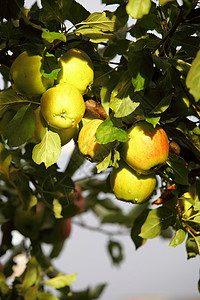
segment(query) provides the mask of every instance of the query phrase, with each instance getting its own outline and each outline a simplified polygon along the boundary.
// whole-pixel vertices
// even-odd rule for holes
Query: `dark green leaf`
[[[10,120],[3,132],[4,138],[8,140],[8,145],[12,147],[16,147],[22,145],[27,142],[30,138],[32,138],[35,128],[36,120],[36,116],[30,105],[25,105],[20,108],[11,121]]]
[[[200,51],[198,51],[198,52],[194,60],[193,60],[191,68],[188,73],[186,80],[186,84],[189,89],[190,93],[192,94],[196,101],[199,101],[200,97]]]
[[[168,158],[167,163],[170,168],[172,168],[174,175],[174,180],[177,184],[188,185],[188,169],[184,160],[180,157],[174,154],[170,153]]]
[[[122,262],[123,258],[123,251],[122,246],[119,242],[111,240],[110,240],[107,247],[108,247],[108,250],[110,255],[112,259],[112,261],[114,264],[118,264]]]

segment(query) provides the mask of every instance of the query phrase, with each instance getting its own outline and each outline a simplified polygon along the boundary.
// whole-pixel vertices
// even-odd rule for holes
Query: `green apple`
[[[61,56],[59,60],[61,65],[61,69],[59,73],[58,72],[58,77],[57,79],[58,83],[68,83],[72,85],[77,88],[80,92],[81,94],[85,94],[90,86],[92,85],[94,78],[94,74],[93,65],[91,60],[89,56],[83,51],[79,49],[73,48],[64,53],[63,56]]]
[[[152,171],[160,166],[165,163],[168,157],[169,149],[169,145],[168,138],[164,130],[159,126],[153,127],[153,125],[145,121],[137,121],[128,131],[129,140],[124,144],[122,148],[121,155],[128,165],[139,173],[147,173]]]
[[[77,89],[71,85],[66,83],[60,83],[53,87],[48,89],[42,96],[40,102],[40,106],[42,115],[46,121],[48,125],[54,127],[58,129],[62,129],[67,128],[76,127],[81,120],[85,112],[85,103],[83,97]]]
[[[26,50],[16,58],[11,66],[10,71],[10,78],[13,89],[18,93],[30,97],[34,97],[39,96],[45,92],[46,90],[54,85],[54,80],[45,78],[41,73],[42,60],[42,56],[38,55],[29,55]]]
[[[29,209],[24,209],[22,205],[21,205],[16,209],[14,217],[14,225],[15,229],[25,236],[33,239],[38,237],[39,232],[42,224],[44,220],[45,211],[45,207],[43,203],[44,202],[38,202],[35,206]]]
[[[69,142],[72,138],[75,139],[77,137],[79,129],[79,125],[75,126],[77,127],[66,128],[68,129],[61,129],[51,128],[49,129],[59,134],[61,141],[61,146],[63,146]],[[36,142],[39,143],[41,140],[41,133],[45,126],[45,122],[41,114],[40,110],[40,106],[37,106],[39,107],[35,110],[36,118],[36,126],[33,137]]]
[[[98,127],[103,121],[104,120],[98,119],[94,119],[89,121],[81,128],[78,138],[78,143],[79,151],[90,160],[91,160],[95,162],[99,162],[103,160],[109,153],[111,149],[112,145],[111,143],[107,144],[100,144],[96,142],[96,138],[95,134]]]
[[[153,192],[156,186],[156,177],[155,173],[153,173],[146,175],[136,173],[135,171],[124,162],[120,160],[119,168],[113,168],[110,175],[110,181],[111,187],[117,199],[125,201],[129,201],[134,203],[138,203],[138,204],[143,202],[149,198]]]

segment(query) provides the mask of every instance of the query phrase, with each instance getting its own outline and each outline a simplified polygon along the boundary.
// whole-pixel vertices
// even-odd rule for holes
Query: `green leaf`
[[[174,180],[177,184],[188,185],[188,168],[186,168],[186,164],[184,160],[180,157],[174,154],[170,153],[169,152],[169,156],[167,162],[166,162],[169,167],[172,168],[174,175]]]
[[[41,270],[40,266],[35,257],[31,257],[30,261],[28,262],[27,267],[25,273],[24,279],[21,285],[19,285],[23,291],[26,291],[31,287],[38,284],[40,280],[40,274]]]
[[[96,164],[97,172],[98,173],[99,173],[103,171],[109,167],[111,159],[111,153],[112,155],[111,151],[103,160],[104,161],[100,162],[97,166]]]
[[[106,144],[114,141],[117,140],[121,142],[126,142],[128,139],[128,135],[126,131],[120,128],[114,126],[113,122],[111,120],[109,116],[107,119],[98,126],[96,133],[96,141],[100,144]]]
[[[148,215],[146,220],[141,229],[141,234],[140,232],[139,236],[146,239],[148,238],[151,239],[156,237],[162,232],[160,231],[168,228],[168,227],[174,223],[174,218],[175,218],[171,210],[166,207],[163,206],[156,209],[151,210]]]
[[[184,241],[186,237],[186,232],[182,229],[180,229],[176,231],[175,235],[171,241],[169,245],[173,247],[175,247],[184,242]]]
[[[128,68],[130,75],[132,78],[132,83],[134,88],[134,92],[144,90],[148,85],[153,75],[153,62],[151,53],[147,50],[135,51],[134,50],[129,52],[128,63]]]
[[[81,34],[90,39],[92,42],[97,43],[108,40],[114,37],[112,33],[112,32],[116,31],[119,27],[119,23],[116,16],[112,13],[108,11],[105,11],[101,13],[100,12],[96,12],[89,15],[89,17],[85,20],[75,25],[78,27],[75,31],[77,35]]]
[[[53,79],[56,80],[58,74],[61,69],[59,65],[58,64],[57,58],[54,55],[47,52],[42,61],[42,67],[41,72],[43,76],[49,79]]]
[[[89,289],[89,295],[90,299],[99,299],[99,298],[103,291],[106,286],[106,284],[99,284],[99,285],[92,289]],[[80,298],[83,299],[83,297]]]
[[[33,149],[32,156],[33,161],[38,164],[44,163],[46,167],[47,168],[57,162],[58,159],[61,153],[61,141],[59,136],[58,133],[51,131],[46,128],[44,128],[42,132],[42,139],[40,143],[36,145]]]
[[[139,19],[143,17],[143,16],[148,14],[150,10],[151,6],[151,0],[129,0],[127,5],[126,8],[127,14],[128,14],[134,19]]]
[[[51,32],[47,29],[43,29],[42,36],[42,38],[46,40],[50,43],[51,43],[55,40],[59,40],[65,42],[66,42],[66,37],[64,33],[55,32]]]
[[[27,142],[30,138],[32,138],[35,128],[36,120],[36,116],[30,105],[23,105],[18,111],[13,118],[9,121],[4,130],[3,133],[4,138],[8,140],[7,142],[9,146],[14,147],[20,146]]]
[[[129,76],[128,71],[126,71],[120,78],[118,83],[111,93],[110,102],[110,108],[115,112],[114,117],[119,118],[124,117],[132,113],[140,104],[139,100],[138,102],[136,97],[133,93],[130,75]],[[137,101],[134,101],[134,97],[135,99]]]
[[[6,110],[12,105],[14,106],[15,105],[20,103],[21,102],[27,102],[25,98],[19,95],[11,88],[3,90],[0,93],[0,118]]]
[[[77,274],[73,274],[69,275],[58,274],[57,276],[46,281],[42,281],[44,282],[42,283],[55,288],[58,289],[68,286],[69,286],[76,280],[77,276]]]
[[[160,6],[164,6],[165,5],[169,2],[176,1],[174,0],[159,0],[159,4]]]
[[[192,63],[191,67],[187,75],[186,80],[186,84],[189,90],[189,91],[193,96],[196,102],[199,101],[200,97],[200,51],[199,49],[195,58]]]
[[[59,298],[47,292],[46,293],[40,292],[41,293],[37,293],[37,300],[59,300]]]
[[[63,218],[63,216],[61,214],[62,210],[62,206],[58,200],[56,199],[54,199],[53,202],[53,209],[55,217],[55,218],[60,219],[58,218]]]
[[[158,123],[160,119],[160,116],[155,116],[157,117],[148,117],[144,119],[151,124],[152,124],[155,128]]]
[[[162,99],[150,113],[150,114],[152,113],[156,114],[160,114],[166,111],[170,105],[171,102],[173,97],[173,94],[169,94],[171,95],[167,95],[163,98]]]
[[[11,163],[12,157],[12,156],[7,149],[6,150],[4,146],[1,142],[0,145],[0,173],[2,172],[8,174],[9,170],[9,167]]]
[[[111,240],[108,243],[108,251],[112,259],[112,261],[114,264],[118,264],[122,262],[124,257],[123,256],[123,251],[122,246],[119,242]]]

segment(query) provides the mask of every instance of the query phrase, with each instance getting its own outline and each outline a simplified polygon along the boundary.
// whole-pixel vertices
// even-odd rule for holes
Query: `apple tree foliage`
[[[99,221],[99,230],[107,223],[118,225],[124,233],[128,232],[137,250],[147,241],[160,235],[170,240],[169,245],[173,247],[185,242],[187,260],[200,254],[200,72],[200,2],[186,0],[180,1],[162,0],[158,1],[142,0],[101,0],[105,7],[104,11],[91,13],[75,0],[42,0],[39,8],[36,2],[29,11],[24,6],[24,0],[0,0],[0,70],[4,84],[0,94],[0,206],[1,238],[0,255],[4,262],[1,266],[0,279],[0,293],[4,299],[97,299],[105,287],[104,283],[81,291],[72,290],[77,274],[64,274],[55,268],[52,261],[61,252],[66,236],[57,240],[58,233],[51,236],[53,230],[62,219],[72,219],[91,210]],[[93,174],[82,176],[79,180],[74,180],[74,175],[84,165],[85,159],[80,153],[75,140],[74,150],[65,169],[61,171],[57,163],[61,150],[59,135],[46,128],[41,142],[36,144],[32,137],[36,126],[34,110],[40,103],[40,97],[27,97],[17,94],[10,85],[9,70],[14,59],[25,50],[34,54],[42,54],[43,60],[41,72],[46,77],[56,80],[59,69],[58,58],[70,48],[80,48],[88,54],[94,64],[95,80],[89,91],[84,96],[87,110],[104,121],[95,134],[99,144],[113,143],[113,147],[109,154],[99,164],[91,163]],[[165,164],[156,171],[158,182],[153,198],[141,205],[132,205],[129,212],[125,213],[119,200],[114,198],[109,183],[110,170],[118,165],[121,147],[128,139],[126,131],[136,120],[145,120],[153,125],[160,124],[167,134],[169,141],[169,157]],[[108,252],[114,264],[119,264],[123,259],[123,247],[116,236],[108,242]],[[25,253],[27,258],[27,264],[21,275],[14,277],[11,285],[7,279],[12,275],[16,254]],[[18,230],[23,236],[22,242],[16,245],[13,241],[12,235],[14,230]],[[52,244],[52,251],[48,255],[43,252],[43,246],[46,242]],[[38,210],[38,203],[43,204]],[[58,291],[54,294],[52,288]]]

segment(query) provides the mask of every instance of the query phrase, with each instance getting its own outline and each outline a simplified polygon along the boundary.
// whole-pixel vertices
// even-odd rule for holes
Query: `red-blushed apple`
[[[136,172],[124,162],[120,161],[118,168],[113,168],[110,175],[110,181],[111,187],[117,199],[125,201],[129,201],[133,203],[138,203],[138,204],[143,202],[149,198],[153,192],[156,186],[156,177],[155,172],[147,175],[139,174]]]
[[[167,135],[165,131],[159,126],[153,127],[153,125],[145,121],[139,121],[134,124],[128,131],[129,140],[124,144],[122,148],[121,155],[128,165],[139,173],[147,173],[151,171],[165,163],[168,157],[169,149],[169,144]]]
[[[41,113],[48,125],[54,127],[58,129],[64,129],[69,128],[76,127],[81,120],[85,112],[85,103],[83,97],[77,89],[71,85],[64,83],[60,83],[53,87],[48,89],[42,96],[40,101],[40,105]]]
[[[98,119],[94,119],[89,121],[81,128],[81,129],[79,133],[78,140],[78,146],[80,151],[84,156],[90,160],[95,162],[99,162],[103,160],[109,153],[111,149],[112,145],[111,143],[105,144],[100,144],[96,142],[96,138],[95,134],[98,127],[103,121],[104,120]]]
[[[67,83],[72,85],[77,88],[80,92],[81,94],[85,94],[90,86],[92,85],[94,78],[94,73],[93,66],[92,62],[90,58],[83,50],[74,48],[69,50],[62,55],[59,60],[61,65],[61,69],[59,73],[58,74],[58,80],[57,78],[58,83]]]
[[[48,244],[53,244],[61,242],[64,242],[70,236],[71,232],[71,219],[65,218],[61,218],[63,219],[55,219],[53,223],[52,222],[52,227],[41,232],[41,241]]]
[[[38,55],[29,55],[27,51],[24,51],[16,58],[11,66],[10,71],[10,78],[13,89],[18,93],[30,97],[34,97],[39,96],[45,92],[48,88],[52,87],[54,83],[54,79],[48,79],[43,76],[41,72],[42,62],[42,56]]]

